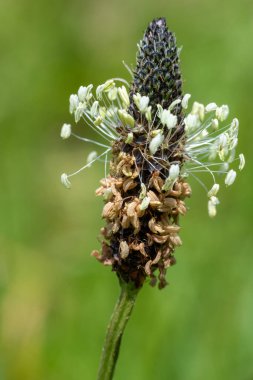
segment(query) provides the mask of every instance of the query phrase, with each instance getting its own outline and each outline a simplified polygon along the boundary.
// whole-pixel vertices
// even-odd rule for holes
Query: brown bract
[[[164,179],[160,171],[152,170],[146,178],[146,195],[149,199],[148,207],[143,210],[141,206],[142,202],[140,195],[142,190],[140,178],[143,165],[136,162],[135,156],[121,151],[119,154],[114,156],[111,162],[109,176],[101,180],[101,186],[97,189],[96,194],[104,197],[105,204],[103,209],[102,216],[106,220],[106,225],[101,232],[105,239],[102,246],[102,252],[94,251],[92,254],[105,265],[111,265],[121,279],[126,282],[134,282],[137,287],[141,287],[145,279],[149,276],[151,285],[155,285],[158,279],[159,287],[163,288],[167,283],[165,277],[166,269],[175,263],[174,252],[176,247],[182,244],[179,234],[180,228],[178,221],[179,215],[185,215],[187,210],[184,201],[185,197],[189,197],[191,193],[189,185],[182,179],[177,180],[169,191],[163,191]],[[158,276],[155,275],[158,270]]]

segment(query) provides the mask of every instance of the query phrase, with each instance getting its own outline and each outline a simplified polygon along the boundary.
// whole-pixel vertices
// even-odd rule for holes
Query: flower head
[[[69,125],[64,124],[61,133],[62,138],[73,136],[104,149],[100,154],[93,150],[82,168],[69,175],[63,173],[61,180],[66,187],[70,187],[70,177],[89,167],[98,160],[104,160],[107,169],[107,156],[111,153],[109,173],[102,181],[95,194],[102,195],[105,202],[102,215],[107,224],[102,231],[104,238],[102,253],[94,250],[93,255],[105,265],[111,265],[121,281],[132,282],[139,288],[148,276],[153,286],[158,279],[160,289],[166,285],[165,273],[167,268],[175,263],[174,250],[182,244],[179,234],[179,217],[186,214],[185,198],[191,196],[191,189],[186,179],[195,178],[201,182],[207,193],[209,217],[215,217],[219,202],[217,195],[220,187],[219,180],[223,175],[226,186],[232,185],[236,177],[236,171],[229,167],[239,159],[239,170],[243,169],[246,161],[242,153],[236,158],[235,151],[238,141],[239,121],[234,118],[231,123],[225,122],[229,115],[229,107],[225,105],[218,106],[214,101],[205,106],[195,100],[190,108],[190,94],[183,95],[178,52],[175,36],[167,28],[165,19],[161,18],[151,22],[138,46],[137,62],[131,86],[124,79],[111,79],[100,85],[93,92],[93,85],[81,86],[76,94],[70,95],[70,113],[74,114],[75,122],[82,120],[104,139],[105,144],[74,134]],[[204,172],[210,174],[211,182],[207,187],[198,177]]]

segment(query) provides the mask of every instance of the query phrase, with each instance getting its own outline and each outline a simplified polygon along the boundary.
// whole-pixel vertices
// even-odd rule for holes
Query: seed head
[[[81,86],[76,94],[70,95],[70,111],[74,116],[76,123],[81,119],[106,140],[104,144],[75,134],[68,124],[64,124],[61,133],[61,138],[74,137],[104,149],[103,153],[92,151],[83,167],[72,174],[62,174],[61,181],[67,188],[71,186],[69,178],[87,168],[98,160],[104,160],[107,172],[107,157],[110,152],[109,174],[106,173],[96,194],[104,198],[102,217],[107,225],[101,231],[104,239],[101,252],[95,250],[92,255],[105,265],[110,265],[121,281],[134,284],[136,288],[141,287],[146,279],[153,285],[158,281],[159,288],[163,288],[167,284],[165,276],[167,268],[175,263],[174,250],[181,245],[179,219],[188,212],[184,200],[191,195],[191,189],[187,181],[188,177],[196,178],[206,190],[208,199],[208,212],[211,218],[216,215],[219,202],[217,195],[220,186],[216,178],[216,174],[225,175],[225,185],[230,186],[236,178],[236,171],[229,168],[234,161],[239,160],[239,170],[243,169],[246,161],[242,153],[237,159],[234,152],[238,142],[239,121],[234,118],[230,124],[222,125],[229,115],[229,109],[227,105],[218,106],[214,101],[205,106],[201,103],[195,101],[188,112],[191,94],[182,95],[182,82],[179,65],[179,52],[174,34],[168,30],[165,19],[161,18],[152,21],[146,30],[143,38],[138,45],[137,61],[131,86],[124,79],[111,79],[98,86],[93,95],[93,85]],[[211,175],[212,183],[208,189],[198,176],[204,172]]]
[[[152,21],[147,28],[142,39],[138,45],[136,69],[134,71],[134,79],[131,87],[130,98],[131,100],[134,94],[138,93],[149,98],[149,103],[153,110],[152,115],[154,118],[156,111],[156,107],[159,103],[165,110],[169,107],[173,101],[182,97],[182,82],[179,65],[179,52],[176,43],[176,39],[173,33],[169,31],[164,18],[159,18]],[[176,108],[176,116],[182,116],[182,106],[179,104]],[[137,120],[139,116],[136,112],[136,108],[132,101],[131,108]]]

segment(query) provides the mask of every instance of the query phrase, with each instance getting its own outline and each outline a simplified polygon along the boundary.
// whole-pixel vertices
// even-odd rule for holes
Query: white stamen
[[[71,183],[68,179],[68,175],[65,173],[64,172],[61,176],[61,182],[65,187],[69,189],[70,187],[71,189]]]
[[[133,128],[135,124],[135,121],[133,117],[124,109],[120,110],[118,110],[118,115],[120,119],[123,124],[123,125],[127,126],[127,125]]]
[[[128,93],[125,86],[120,87],[122,88],[118,88],[118,93],[122,102],[124,107],[127,108],[129,107],[130,103],[130,102],[129,98]]]
[[[60,135],[62,139],[66,139],[70,137],[71,133],[71,126],[70,124],[66,124],[64,123],[61,129],[61,131]]]
[[[80,102],[86,101],[85,100],[87,92],[87,87],[81,86],[80,87],[78,91],[78,97]]]
[[[182,104],[181,102],[183,108],[186,109],[188,108],[188,102],[191,97],[191,94],[185,94],[182,100]]]
[[[215,196],[211,196],[210,198],[211,202],[215,205],[218,205],[220,203],[218,198]]]
[[[145,113],[147,109],[149,102],[149,97],[145,96],[141,96],[138,92],[136,95],[133,95],[133,99],[137,107],[141,113]]]
[[[212,129],[217,130],[219,126],[219,123],[218,118],[217,120],[216,118],[212,120],[211,125]]]
[[[178,164],[172,164],[169,171],[169,175],[170,179],[174,180],[178,178],[180,170],[180,168]]]
[[[214,205],[210,199],[208,202],[208,213],[211,218],[215,217],[217,213],[216,207],[215,203]]]
[[[182,100],[181,99],[177,99],[173,101],[170,105],[168,109],[170,111],[172,111],[175,107],[176,105],[180,104]]]
[[[92,96],[92,94],[90,93],[93,87],[93,86],[91,83],[90,85],[86,87],[84,86],[80,86],[78,92],[78,97],[80,102],[89,101]]]
[[[150,198],[146,196],[142,201],[141,205],[140,206],[140,210],[143,211],[148,208],[150,202]]]
[[[140,199],[144,199],[146,196],[147,191],[146,187],[144,183],[142,183],[141,186],[141,192],[139,196]]]
[[[227,175],[225,179],[225,184],[228,186],[232,185],[234,182],[236,177],[236,173],[235,171],[231,169],[227,174]]]
[[[239,120],[236,118],[235,117],[232,121],[231,126],[232,129],[238,129],[239,125]]]
[[[72,94],[71,96],[70,94],[69,103],[69,110],[71,114],[75,111],[79,104],[79,100],[77,95],[76,94]]]
[[[244,168],[245,164],[245,159],[244,154],[239,154],[239,161],[240,159],[239,169],[240,171]]]
[[[126,144],[131,144],[133,140],[133,134],[131,131],[130,134],[129,132],[125,141]]]
[[[102,121],[103,121],[101,116],[99,116],[95,119],[94,124],[96,126],[97,126],[101,125]]]
[[[96,151],[91,151],[93,152],[90,152],[87,158],[87,165],[88,163],[87,167],[91,167],[91,162],[94,162],[95,158],[96,159],[98,155]]]
[[[103,120],[104,118],[105,120],[106,114],[107,112],[106,107],[99,107],[99,114]]]
[[[211,103],[210,103],[205,107],[205,111],[208,113],[216,110],[217,108],[217,104],[213,102]]]
[[[90,113],[92,117],[97,117],[98,113],[99,103],[98,101],[94,101],[94,104],[93,102],[92,106],[90,110]]]
[[[160,114],[160,119],[163,126],[165,126],[166,125],[168,129],[174,128],[177,124],[177,116],[172,114],[169,110],[162,110],[162,112]]]
[[[210,217],[215,217],[217,213],[216,206],[216,205],[220,203],[219,202],[218,198],[214,196],[212,196],[208,202],[208,213]]]
[[[177,164],[172,164],[169,171],[169,175],[165,181],[164,186],[163,184],[162,190],[167,191],[172,188],[173,185],[177,179],[179,175],[180,169],[179,165]]]
[[[220,187],[219,184],[214,184],[210,191],[207,193],[209,194],[207,194],[209,198],[210,198],[217,195],[218,192]]]
[[[101,100],[102,98],[102,94],[104,87],[104,85],[99,85],[96,90],[96,95],[97,99]]]
[[[204,105],[198,102],[194,102],[193,105],[192,110],[192,114],[198,115],[200,120],[203,121],[204,119],[205,113],[205,109]]]
[[[86,103],[79,103],[79,104],[76,109],[75,112],[75,122],[77,123],[81,118],[86,108]]]
[[[106,81],[103,85],[103,91],[107,92],[111,89],[115,87],[115,83],[113,79],[110,79]]]
[[[229,107],[226,105],[222,105],[221,107],[217,107],[216,112],[216,116],[218,120],[222,121],[226,120],[229,114]]]
[[[116,87],[111,88],[108,92],[108,97],[110,101],[113,101],[117,98],[118,90]]]
[[[145,114],[145,116],[148,122],[151,122],[152,118],[151,110],[151,106],[150,106],[148,107],[147,108]]]
[[[142,96],[140,99],[140,103],[139,108],[140,112],[143,112],[143,114],[146,110],[148,106],[149,102],[149,97],[145,96]]]
[[[190,132],[195,130],[200,125],[200,121],[198,115],[194,114],[188,114],[184,120],[184,121],[186,128],[186,132]]]
[[[155,137],[151,139],[149,146],[150,153],[153,155],[157,152],[158,148],[160,147],[164,140],[164,138],[163,134],[160,133],[155,136]]]

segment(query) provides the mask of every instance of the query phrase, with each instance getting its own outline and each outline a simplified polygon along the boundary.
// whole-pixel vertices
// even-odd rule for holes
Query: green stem
[[[108,327],[100,361],[98,376],[97,380],[111,380],[113,377],[114,371],[118,356],[122,337],[125,328],[132,311],[136,298],[139,289],[135,289],[131,284],[121,283],[121,292],[118,300],[116,304]]]

